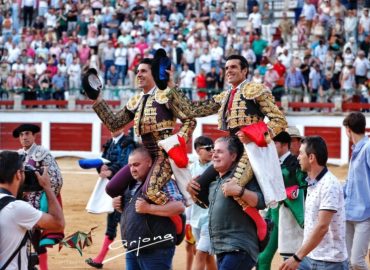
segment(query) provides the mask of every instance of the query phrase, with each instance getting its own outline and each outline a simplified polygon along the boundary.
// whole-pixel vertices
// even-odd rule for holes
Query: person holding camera
[[[29,244],[28,231],[35,227],[40,229],[63,230],[65,225],[63,213],[56,197],[52,189],[47,167],[45,167],[41,175],[37,170],[35,173],[39,184],[45,192],[49,208],[48,214],[36,209],[26,202],[16,199],[25,181],[25,168],[23,162],[23,156],[14,151],[4,151],[0,153],[0,250],[0,270],[7,269],[7,270],[18,269],[23,270],[28,269],[32,269],[33,265],[29,265],[29,258],[30,254],[28,251]]]
[[[22,148],[18,150],[18,153],[25,156],[24,163],[27,167],[26,174],[28,170],[42,170],[42,167],[46,166],[50,180],[51,188],[61,205],[61,199],[60,192],[62,187],[63,181],[60,169],[54,158],[51,154],[49,150],[42,146],[35,143],[37,134],[41,130],[38,126],[31,124],[22,124],[13,130],[13,137],[19,139]],[[64,237],[63,231],[51,231],[53,232],[37,229],[33,231],[32,238],[32,242],[39,256],[40,266],[40,270],[48,270],[47,261],[47,252],[46,247],[56,244]],[[45,199],[45,192],[40,187],[36,188],[31,187],[24,191],[24,199],[30,203],[35,208],[41,210],[48,209],[47,201]]]

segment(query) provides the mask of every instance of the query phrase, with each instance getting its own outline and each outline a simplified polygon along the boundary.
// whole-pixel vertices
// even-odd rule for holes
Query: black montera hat
[[[32,133],[36,133],[40,132],[40,127],[33,124],[22,124],[15,129],[14,129],[12,134],[14,138],[18,138],[21,132],[27,131],[31,131]]]
[[[291,137],[288,132],[284,131],[281,132],[272,139],[276,142],[286,143],[290,143],[291,141]]]
[[[154,58],[152,62],[152,66],[151,69],[154,80],[156,84],[159,89],[163,90],[167,88],[167,84],[169,80],[169,75],[166,70],[170,70],[171,66],[171,62],[169,58],[167,57],[166,52],[164,49],[160,48],[155,53]]]
[[[91,68],[83,75],[82,82],[82,86],[84,91],[86,95],[89,99],[96,100],[98,97],[102,88],[102,84],[98,76],[98,73],[96,69],[92,68]]]

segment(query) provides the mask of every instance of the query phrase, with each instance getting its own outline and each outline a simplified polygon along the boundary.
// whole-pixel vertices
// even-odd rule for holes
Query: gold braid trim
[[[139,102],[143,95],[143,93],[136,95],[130,98],[126,106],[128,110],[132,111],[136,110],[140,103],[141,102]]]
[[[282,131],[284,131],[287,127],[287,122],[285,117],[283,113],[279,109],[276,105],[275,102],[274,98],[271,93],[268,92],[264,92],[264,93],[256,98],[256,102],[260,105],[260,109],[262,113],[268,117],[270,121],[267,124],[270,130],[272,137],[276,136],[278,134]]]
[[[249,159],[247,154],[245,150],[235,169],[235,171],[233,177],[237,179],[237,182],[239,186],[243,187],[247,185],[252,179],[254,174],[251,166],[249,160]],[[247,205],[245,202],[238,197],[234,196],[234,198],[243,208],[244,209]]]
[[[158,154],[158,155],[152,167],[152,171],[149,174],[149,184],[147,189],[146,194],[150,200],[157,204],[162,205],[166,204],[168,200],[167,196],[162,190],[165,184],[171,179],[172,171],[169,161],[167,157],[162,150]]]
[[[196,121],[194,118],[192,111],[192,104],[190,100],[178,89],[175,88],[170,90],[166,91],[167,97],[169,97],[169,101],[168,103],[171,110],[176,118],[181,119],[182,125],[178,133],[180,136],[184,137],[187,142],[192,134],[196,126]]]
[[[96,112],[98,116],[107,128],[112,132],[114,132],[122,128],[134,119],[134,114],[128,110],[127,109],[126,107],[123,108],[115,114],[104,100],[101,100],[103,101],[94,104],[93,107],[94,111]]]
[[[166,88],[165,90],[161,90],[157,88],[155,94],[155,99],[157,103],[162,104],[166,104],[169,100],[168,96],[168,92],[170,92],[170,88]]]
[[[186,120],[182,121],[183,124],[180,129],[178,133],[180,136],[184,137],[185,141],[188,142],[188,141],[192,135],[193,132],[195,128],[197,123],[195,119],[184,119]]]
[[[269,92],[268,88],[266,88],[263,84],[259,83],[249,82],[250,83],[244,82],[240,87],[240,91],[243,96],[247,99],[254,99],[261,95],[265,92]]]
[[[227,97],[228,91],[224,91],[219,94],[213,96],[213,99],[216,103],[221,104],[226,97]]]

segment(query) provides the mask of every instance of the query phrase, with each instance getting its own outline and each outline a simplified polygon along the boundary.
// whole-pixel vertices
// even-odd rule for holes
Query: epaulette
[[[221,93],[213,96],[214,101],[219,104],[221,104],[227,94],[227,91],[222,91]]]
[[[33,160],[37,162],[41,161],[51,152],[48,149],[40,145],[37,145],[35,151],[33,152],[31,157],[32,159]]]
[[[243,83],[240,87],[240,91],[244,98],[249,99],[254,99],[260,96],[264,93],[269,91],[267,87],[260,83],[248,82],[250,83]]]
[[[168,103],[169,99],[170,91],[171,89],[167,87],[166,89],[162,90],[161,90],[157,88],[155,92],[155,101],[160,104],[164,104]]]
[[[142,94],[137,94],[139,95],[136,95],[130,98],[126,106],[127,109],[131,111],[135,111],[137,108],[140,102],[139,102],[142,96]]]

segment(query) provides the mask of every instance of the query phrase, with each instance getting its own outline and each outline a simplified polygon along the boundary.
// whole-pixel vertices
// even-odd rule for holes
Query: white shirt
[[[286,55],[285,54],[281,54],[279,57],[281,62],[282,62],[282,64],[287,68],[285,69],[289,69],[291,65],[291,58],[290,54]]]
[[[211,68],[211,55],[209,54],[202,54],[199,59],[200,68],[204,70],[206,73],[210,72]]]
[[[119,136],[115,137],[112,138],[114,144],[118,144],[117,143],[124,135],[124,133],[121,133]]]
[[[133,25],[131,21],[123,21],[120,26],[120,30],[122,30],[127,33],[131,31],[133,27]]]
[[[21,52],[19,48],[20,47],[17,47],[13,48],[9,48],[8,53],[9,56],[8,59],[9,62],[14,63],[17,59],[20,56]]]
[[[12,70],[16,72],[16,77],[19,77],[17,78],[22,79],[22,74],[25,70],[25,68],[24,64],[20,63],[21,64],[14,63],[12,66]]]
[[[328,171],[320,180],[311,186],[308,187],[305,205],[304,238],[303,243],[309,240],[314,229],[317,224],[319,212],[321,210],[330,210],[335,211],[327,233],[317,247],[310,252],[307,256],[312,259],[330,262],[343,262],[348,258],[345,240],[345,222],[344,197],[341,185],[336,177],[332,173]]]
[[[125,47],[121,48],[116,48],[115,51],[115,65],[123,66],[127,65],[127,48],[123,48]]]
[[[343,79],[343,83],[342,88],[346,90],[350,90],[354,88],[355,84],[355,79],[353,75],[350,70],[346,67],[342,70]]]
[[[4,264],[14,251],[20,244],[27,230],[30,230],[40,219],[42,215],[42,212],[36,209],[26,202],[19,200],[10,203],[0,211],[0,256],[1,260],[0,267],[1,269],[3,262]],[[27,270],[27,244],[21,250],[21,270]],[[8,266],[6,270],[18,270],[18,254]],[[0,194],[0,198],[9,195]]]
[[[193,84],[193,81],[195,77],[195,73],[191,70],[185,71],[185,70],[181,72],[180,77],[180,87],[183,88],[191,88]]]
[[[184,55],[185,61],[188,64],[193,64],[195,61],[195,52],[194,50],[186,49],[183,55]]]
[[[193,228],[197,228],[200,229],[203,225],[208,224],[208,209],[204,209],[199,206],[195,204],[189,207],[192,207],[191,211],[190,224]],[[211,164],[211,162],[202,165],[198,159],[196,161],[192,163],[189,167],[191,174],[193,178],[201,175]]]
[[[80,78],[81,74],[81,68],[79,64],[72,64],[68,69],[68,75],[69,75],[71,79],[76,79]]]
[[[22,7],[24,7],[24,6],[36,8],[36,2],[38,1],[32,0],[23,0],[22,3]]]
[[[261,27],[262,23],[261,18],[262,20],[262,17],[260,13],[258,12],[256,13],[251,13],[249,16],[248,20],[251,21],[254,29],[259,28]]]
[[[370,29],[370,16],[367,17],[363,16],[360,19],[359,23],[360,23],[364,29],[365,32],[368,33]]]
[[[41,63],[36,63],[35,66],[36,74],[39,76],[44,73],[47,67],[45,63],[43,62]]]
[[[55,28],[56,26],[57,20],[57,16],[54,14],[46,13],[44,16],[46,20],[46,25],[47,27],[51,27]]]
[[[210,50],[210,52],[212,60],[219,61],[221,61],[222,57],[223,57],[224,53],[223,49],[220,47],[212,47]]]
[[[358,76],[366,76],[367,74],[368,69],[370,69],[370,64],[368,59],[364,57],[365,58],[361,59],[358,57],[357,57],[353,64],[355,68],[355,74]]]

